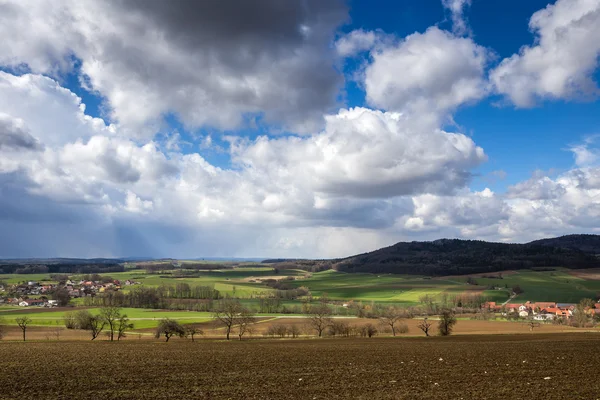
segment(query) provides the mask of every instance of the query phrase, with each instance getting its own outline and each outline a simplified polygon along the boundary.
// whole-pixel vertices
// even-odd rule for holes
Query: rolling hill
[[[510,270],[551,267],[558,266],[575,269],[600,267],[600,235],[570,235],[556,238],[544,239],[524,244],[497,243],[473,240],[443,239],[427,242],[403,242],[371,252],[333,261],[331,267],[339,271],[352,272],[415,274],[436,276],[445,275],[455,275]]]

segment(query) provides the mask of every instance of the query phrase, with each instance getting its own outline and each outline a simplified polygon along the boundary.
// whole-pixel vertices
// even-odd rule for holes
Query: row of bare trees
[[[98,314],[93,314],[87,310],[82,310],[75,312],[66,313],[64,317],[64,321],[66,329],[82,329],[90,332],[93,341],[105,330],[110,341],[119,340],[125,337],[127,331],[133,329],[134,325],[130,321],[127,315],[121,313],[121,308],[114,306],[106,306],[101,308]]]

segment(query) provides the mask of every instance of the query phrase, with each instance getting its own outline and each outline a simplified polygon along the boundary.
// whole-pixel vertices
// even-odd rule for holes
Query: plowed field
[[[260,340],[237,342],[226,342],[173,340],[168,343],[151,341],[99,342],[0,342],[0,399],[62,399],[83,398],[106,399],[501,399],[594,399],[600,398],[600,381],[594,378],[596,371],[600,371],[600,335],[591,333],[565,334],[480,336],[460,336],[445,338],[405,338],[282,340]]]

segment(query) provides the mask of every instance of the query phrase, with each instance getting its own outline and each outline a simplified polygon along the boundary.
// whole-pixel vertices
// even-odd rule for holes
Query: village
[[[490,312],[499,313],[504,316],[513,316],[526,319],[532,319],[536,321],[548,322],[560,319],[565,320],[569,320],[577,311],[578,305],[573,303],[537,302],[526,301],[525,303],[516,303],[498,304],[495,302],[485,302],[482,308]],[[584,307],[584,312],[591,317],[600,317],[600,303],[595,303]]]
[[[130,280],[126,280],[122,282],[118,280],[77,280],[67,279],[64,281],[54,284],[31,281],[13,285],[0,285],[0,304],[13,305],[17,305],[23,307],[47,307],[49,308],[66,305],[72,299],[87,297],[92,297],[107,291],[118,291],[124,286],[138,285],[141,283]]]

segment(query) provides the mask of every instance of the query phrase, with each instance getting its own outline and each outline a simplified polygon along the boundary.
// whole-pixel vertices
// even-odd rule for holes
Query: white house
[[[529,316],[529,312],[525,310],[521,310],[523,311],[519,311],[519,317],[525,318]]]
[[[25,307],[30,306],[41,306],[45,304],[44,300],[38,299],[28,299],[20,302],[19,301],[19,306]]]
[[[554,319],[555,315],[550,313],[539,313],[534,316],[534,320],[541,321],[550,321]]]

